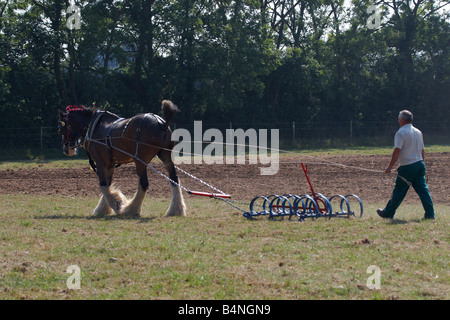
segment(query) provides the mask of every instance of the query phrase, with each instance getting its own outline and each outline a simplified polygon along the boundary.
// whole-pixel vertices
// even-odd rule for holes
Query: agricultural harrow
[[[300,195],[292,194],[288,194],[278,195],[274,194],[267,196],[256,196],[250,203],[248,212],[244,212],[243,216],[249,219],[255,219],[261,216],[266,216],[271,220],[280,220],[286,217],[300,221],[304,221],[309,218],[314,219],[322,217],[330,218],[337,217],[346,217],[357,216],[356,211],[352,210],[351,205],[355,204],[359,205],[358,211],[361,218],[363,214],[363,204],[360,198],[354,194],[350,194],[345,196],[341,195],[335,195],[329,198],[320,193],[315,192],[308,175],[307,167],[302,163],[302,168],[311,190],[311,195],[305,194]],[[336,206],[340,209],[335,211]]]

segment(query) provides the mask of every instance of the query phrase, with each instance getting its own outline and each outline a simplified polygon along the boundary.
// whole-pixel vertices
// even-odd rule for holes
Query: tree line
[[[176,121],[185,124],[199,119],[209,123],[235,122],[258,123],[353,121],[355,125],[369,121],[394,121],[400,109],[410,108],[421,120],[434,121],[450,117],[450,51],[449,1],[425,0],[346,1],[342,0],[111,0],[1,0],[0,8],[0,127],[55,125],[57,110],[69,105],[94,103],[124,117],[143,112],[159,113],[162,99],[172,99],[182,110]]]

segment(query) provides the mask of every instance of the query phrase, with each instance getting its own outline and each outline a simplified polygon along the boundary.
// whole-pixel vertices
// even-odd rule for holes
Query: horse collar
[[[104,112],[100,111],[96,112],[94,112],[94,114],[90,123],[87,129],[86,135],[84,140],[83,147],[86,151],[88,151],[89,145],[90,140],[91,142],[91,137],[97,125],[97,124]]]

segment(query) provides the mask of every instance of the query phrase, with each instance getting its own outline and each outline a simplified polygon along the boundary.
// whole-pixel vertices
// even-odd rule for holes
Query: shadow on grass
[[[388,222],[388,224],[393,225],[399,225],[411,223],[421,223],[429,221],[433,221],[435,220],[425,219],[415,219],[411,220],[395,219],[390,219]]]
[[[128,217],[114,216],[102,217],[88,216],[66,215],[49,215],[47,216],[35,216],[34,219],[41,220],[89,220],[108,221],[112,221],[119,220],[117,221],[132,220],[137,221],[140,223],[147,223],[153,220],[158,219],[158,217]]]

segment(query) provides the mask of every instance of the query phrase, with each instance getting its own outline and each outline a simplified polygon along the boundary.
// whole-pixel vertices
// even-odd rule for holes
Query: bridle
[[[63,136],[63,144],[70,148],[75,149],[83,146],[83,141],[82,137],[86,135],[87,127],[81,132],[76,128],[72,127],[69,121],[69,116],[70,112],[78,111],[82,111],[86,110],[85,106],[77,106],[69,105],[66,109],[65,119],[60,121],[58,128],[58,134]]]

